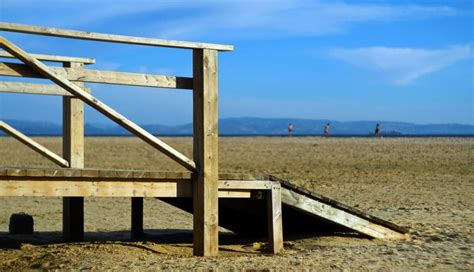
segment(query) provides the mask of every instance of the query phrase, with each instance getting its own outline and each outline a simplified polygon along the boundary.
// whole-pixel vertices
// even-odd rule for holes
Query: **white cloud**
[[[455,9],[445,6],[390,5],[370,4],[352,4],[334,1],[229,1],[213,2],[210,6],[202,5],[202,10],[197,9],[192,15],[171,20],[155,22],[154,28],[161,29],[156,34],[160,36],[172,38],[193,38],[218,34],[222,36],[259,38],[297,36],[317,36],[344,32],[353,25],[366,22],[381,21],[424,19],[432,17],[454,16],[460,13]]]
[[[13,21],[23,20],[27,23],[51,26],[75,28],[88,27],[103,23],[126,22],[128,28],[133,30],[135,35],[142,34],[157,37],[183,39],[191,39],[207,37],[215,35],[233,37],[265,38],[270,37],[305,36],[316,36],[347,31],[352,25],[368,22],[414,20],[457,15],[461,12],[449,6],[423,5],[401,5],[346,3],[341,1],[315,0],[290,0],[256,1],[245,0],[223,1],[210,0],[204,1],[153,1],[149,0],[135,1],[113,1],[109,0],[99,1],[86,0],[78,2],[53,0],[41,1],[26,0],[22,1],[2,0],[0,8],[6,11],[2,16],[9,20],[9,15],[14,16]],[[12,11],[26,10],[24,19],[19,17],[22,13],[16,14]]]
[[[393,83],[401,85],[408,84],[423,76],[433,73],[459,61],[472,58],[472,51],[470,45],[455,45],[445,49],[429,49],[407,48],[375,47],[370,47],[350,49],[332,49],[329,53],[332,57],[375,72],[380,72],[388,76]]]

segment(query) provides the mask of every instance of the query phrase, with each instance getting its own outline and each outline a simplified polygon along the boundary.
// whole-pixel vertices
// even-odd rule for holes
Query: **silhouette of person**
[[[294,129],[294,127],[292,123],[289,123],[288,126],[288,136],[291,137]]]
[[[381,135],[381,131],[380,124],[378,123],[376,124],[375,133],[375,137],[380,137]]]
[[[329,137],[329,135],[330,123],[328,123],[324,126],[323,135],[325,137]]]

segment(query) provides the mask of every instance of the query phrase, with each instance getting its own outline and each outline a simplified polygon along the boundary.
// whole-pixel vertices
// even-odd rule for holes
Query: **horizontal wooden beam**
[[[66,56],[49,55],[43,54],[30,54],[33,56],[37,59],[40,60],[54,62],[71,62],[82,63],[86,65],[91,64],[93,64],[97,61],[93,58],[72,57]],[[0,51],[0,57],[5,58],[15,58],[14,56],[9,53],[5,51]]]
[[[195,172],[197,168],[195,162],[156,137],[125,117],[78,86],[67,79],[50,71],[48,67],[11,42],[0,36],[0,43],[1,47],[35,70],[37,71],[87,104],[103,114],[113,121],[129,131],[146,142],[150,145],[159,150],[164,154],[190,171]]]
[[[11,136],[32,149],[46,158],[60,166],[65,167],[69,167],[69,162],[64,159],[48,149],[27,136],[12,127],[3,121],[0,121],[0,129],[4,131]]]
[[[0,197],[5,196],[55,197],[163,197],[167,198],[184,197],[188,198],[192,197],[192,181],[186,181],[174,180],[151,182],[111,180],[103,181],[100,180],[94,181],[90,179],[86,180],[73,180],[75,178],[54,180],[21,180],[12,178],[8,179],[0,178]],[[250,198],[252,193],[248,190],[233,190],[221,189],[218,194],[220,198]]]
[[[48,66],[48,69],[55,75],[63,77],[68,80],[73,81],[96,83],[102,83],[120,85],[124,85],[150,87],[164,88],[187,89],[193,89],[193,79],[186,77],[167,76],[161,75],[122,72],[82,69],[76,69],[57,67],[52,67]],[[4,62],[0,62],[0,75],[5,76],[36,78],[45,78],[45,76],[24,64]]]
[[[54,84],[42,84],[32,83],[14,82],[0,81],[0,92],[8,92],[12,93],[31,94],[46,95],[65,96],[73,96],[66,91],[62,88]],[[84,88],[89,92],[90,92],[90,88]]]
[[[0,30],[6,31],[32,34],[77,39],[98,41],[131,44],[164,47],[194,49],[210,49],[222,51],[233,51],[233,45],[227,45],[204,43],[181,41],[150,38],[139,37],[120,35],[109,34],[89,32],[46,27],[30,25],[0,22]]]
[[[240,189],[255,190],[271,190],[272,188],[272,181],[252,180],[219,180],[219,189],[227,189],[236,190]]]

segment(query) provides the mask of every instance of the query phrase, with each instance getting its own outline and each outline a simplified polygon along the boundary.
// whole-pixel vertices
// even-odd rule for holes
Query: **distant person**
[[[288,136],[291,137],[294,129],[294,127],[292,123],[289,123],[288,126]]]
[[[375,137],[381,137],[381,131],[380,124],[378,123],[376,124],[375,133]]]
[[[328,123],[324,126],[323,135],[325,137],[329,137],[329,135],[330,123]]]

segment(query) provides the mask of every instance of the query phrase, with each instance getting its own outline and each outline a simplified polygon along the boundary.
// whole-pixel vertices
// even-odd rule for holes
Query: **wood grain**
[[[182,154],[140,127],[136,124],[129,120],[119,113],[105,104],[82,89],[78,86],[67,79],[57,75],[51,72],[48,67],[15,45],[4,38],[0,36],[0,44],[4,49],[46,77],[89,105],[132,133],[180,164],[190,171],[196,171],[196,166],[194,162]]]
[[[210,49],[222,51],[229,51],[233,50],[233,45],[227,45],[204,43],[181,41],[150,38],[139,37],[120,35],[108,34],[70,30],[55,28],[30,25],[0,22],[0,30],[7,31],[33,34],[49,36],[63,37],[67,38],[98,41],[131,44],[153,46],[178,48],[193,49]]]

